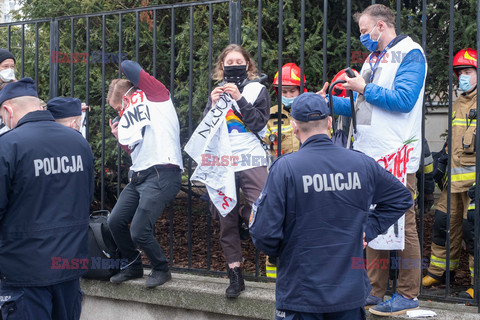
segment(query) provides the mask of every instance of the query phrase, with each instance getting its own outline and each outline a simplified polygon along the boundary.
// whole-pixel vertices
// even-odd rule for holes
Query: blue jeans
[[[108,224],[122,257],[132,261],[137,257],[138,253],[136,249],[137,244],[143,250],[150,261],[153,269],[163,271],[168,271],[168,261],[153,233],[154,229],[155,223],[161,215],[166,205],[174,199],[180,189],[181,183],[181,173],[179,167],[173,167],[153,166],[146,170],[134,173],[132,180],[121,193],[117,202],[108,219]]]
[[[275,316],[275,320],[365,320],[366,316],[365,311],[363,307],[359,308],[337,312],[325,313],[313,313],[297,312],[285,310],[276,310]]]
[[[0,284],[0,319],[7,320],[19,320],[40,319],[45,320],[49,319],[56,320],[76,320],[80,319],[82,296],[79,279],[75,279],[54,285],[39,287],[7,287]]]

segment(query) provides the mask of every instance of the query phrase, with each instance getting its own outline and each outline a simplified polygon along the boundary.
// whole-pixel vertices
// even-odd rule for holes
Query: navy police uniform
[[[4,319],[79,319],[81,306],[80,276],[87,271],[85,263],[88,252],[88,229],[90,206],[94,189],[93,176],[94,164],[92,152],[89,145],[80,133],[55,122],[49,111],[38,110],[28,113],[19,120],[16,127],[0,136],[0,270],[1,278],[0,299],[1,313]],[[23,94],[22,80],[8,85],[0,92],[1,103],[12,98],[12,95],[3,96],[13,90],[13,96],[19,90],[18,96],[33,96],[33,94]],[[33,81],[24,81],[26,86],[33,86]]]
[[[269,256],[278,257],[276,289],[276,319],[297,319],[295,314],[301,313],[303,318],[314,319],[359,319],[364,317],[363,305],[370,289],[363,263],[363,232],[369,242],[400,218],[412,204],[410,193],[398,180],[369,157],[359,152],[346,149],[334,144],[326,134],[309,136],[297,152],[280,157],[271,167],[265,187],[253,209],[250,224],[250,232],[255,246]],[[323,112],[324,118],[328,115],[328,108],[321,97],[313,93],[304,93],[294,100],[292,115],[296,120],[306,121],[300,116],[295,117],[295,107],[307,115]],[[370,211],[371,204],[376,204],[376,208]]]

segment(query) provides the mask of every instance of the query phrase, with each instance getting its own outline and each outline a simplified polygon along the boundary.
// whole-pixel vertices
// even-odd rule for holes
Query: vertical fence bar
[[[8,26],[7,41],[7,50],[10,51],[11,51],[11,25]]]
[[[349,67],[350,67],[351,46],[351,20],[352,15],[351,8],[351,0],[347,0],[347,39],[346,58],[346,66]]]
[[[475,205],[474,214],[474,272],[473,276],[474,284],[473,282],[474,296],[475,302],[477,305],[477,312],[480,313],[480,269],[479,271],[480,263],[480,254],[479,256],[480,248],[479,244],[480,230],[479,232],[480,224],[479,210],[480,200],[479,202],[480,195],[480,191],[479,187],[480,181],[480,175],[476,173],[475,178],[475,196],[474,201]],[[480,48],[480,23],[477,18],[477,38],[476,46],[477,50]],[[475,137],[475,150],[480,150],[480,140],[477,134]],[[480,168],[480,158],[478,152],[476,154],[476,168]],[[480,2],[477,0],[477,17],[480,13]],[[479,120],[477,117],[476,124],[476,133],[480,129]],[[477,110],[480,110],[480,100],[477,99],[476,106]],[[477,80],[480,76],[480,71],[478,63],[477,66]]]
[[[135,58],[138,63],[139,63],[139,34],[140,24],[139,26],[140,20],[139,15],[139,11],[137,11],[135,12],[136,16],[135,33]]]
[[[194,46],[193,42],[194,32],[194,13],[193,6],[190,6],[190,33],[189,38],[190,42],[189,47],[190,47],[189,64],[189,100],[188,123],[188,136],[190,137],[192,134],[192,120],[193,98],[193,54]],[[191,175],[192,160],[189,156],[188,171],[188,177],[189,175],[188,184],[188,268],[191,269],[192,263],[192,198],[192,187],[190,179]]]
[[[278,105],[277,118],[278,123],[277,130],[277,157],[281,156],[281,125],[282,121],[281,117],[282,113],[281,114],[282,104],[282,69],[283,61],[282,57],[283,45],[283,0],[279,0],[279,15],[278,24],[279,28],[278,41],[278,89],[277,101]]]
[[[259,73],[261,73],[262,69],[262,20],[263,14],[262,16],[263,11],[262,4],[263,0],[258,0],[258,12],[257,17],[258,21],[257,26],[257,47],[258,45],[257,52],[257,64]]]
[[[170,59],[170,95],[173,103],[174,101],[174,92],[175,86],[174,88],[175,66],[175,10],[173,6],[171,9],[171,28]],[[174,236],[174,230],[173,225],[174,221],[173,216],[173,211],[171,209],[169,219],[169,249],[170,265],[173,265],[173,259],[174,255],[173,250],[174,244],[173,240]],[[190,179],[190,172],[189,177]]]
[[[229,7],[229,39],[230,43],[241,44],[241,0],[230,0]]]
[[[75,43],[74,38],[75,40],[74,25],[74,19],[70,17],[70,24],[71,32],[70,36],[71,40],[70,45],[70,96],[74,98],[74,56],[76,56],[76,54],[74,51],[74,47]]]
[[[212,59],[213,53],[213,44],[212,46],[213,38],[213,8],[211,2],[209,5],[209,22],[208,55],[208,93],[212,92],[212,76],[211,78],[213,63]],[[206,240],[207,244],[206,253],[206,264],[207,270],[211,270],[211,219],[212,219],[210,210],[207,204],[206,229]]]
[[[102,76],[102,96],[101,101],[102,111],[101,115],[102,119],[101,126],[101,136],[102,140],[101,149],[101,159],[102,157],[101,164],[101,209],[104,210],[105,182],[105,172],[104,168],[105,164],[105,116],[106,118],[105,111],[105,90],[106,88],[105,83],[106,71],[105,60],[106,50],[105,52],[106,46],[106,16],[102,14],[102,51],[101,62],[102,68],[101,72]]]
[[[449,64],[448,68],[449,80],[449,102],[448,125],[448,146],[452,146],[452,105],[453,83],[452,79],[453,69],[453,56],[454,16],[454,0],[450,0],[450,6],[449,8],[450,12],[449,16],[450,20],[449,27]],[[446,243],[445,242],[446,250],[446,261],[445,280],[446,284],[445,291],[445,297],[448,297],[449,293],[450,280],[450,245],[451,241],[450,236],[450,230],[451,226],[450,222],[451,212],[450,214],[451,204],[451,153],[448,153],[449,159],[447,169],[448,180],[447,193],[447,208]]]
[[[51,20],[50,25],[50,58],[49,65],[50,63],[49,92],[49,100],[57,96],[58,96],[58,88],[56,80],[58,77],[58,63],[54,59],[54,54],[59,51],[58,42],[58,20]],[[10,32],[9,33],[9,39],[10,37]],[[10,30],[10,25],[8,29]],[[10,45],[10,38],[9,43]]]
[[[304,60],[305,42],[305,0],[301,0],[301,32],[300,39],[301,43],[300,52],[300,67],[301,71],[300,78],[300,93],[303,93],[305,85],[304,76],[305,78],[305,64]]]
[[[257,29],[257,62],[258,72],[261,73],[262,69],[262,19],[263,5],[262,0],[258,0],[258,11],[257,18],[258,16]],[[260,272],[260,268],[259,264],[260,260],[260,255],[259,251],[256,247],[255,250],[255,275],[258,279]]]
[[[89,58],[90,54],[90,18],[86,16],[86,53],[87,57],[86,70],[86,82],[85,103],[88,105],[90,105],[89,93],[90,89],[90,62]],[[88,111],[86,114],[86,138],[88,142],[89,140],[89,120],[90,114]]]
[[[24,68],[25,60],[25,49],[24,51],[25,45],[25,24],[22,24],[21,31],[21,49],[22,47],[21,54],[21,76],[23,79],[24,75],[25,67]]]
[[[424,217],[425,213],[424,200],[425,176],[425,172],[423,164],[424,159],[423,144],[422,142],[422,162],[421,183],[420,200],[419,198],[420,208],[419,231],[420,249],[420,260],[421,258],[420,266],[423,266],[423,254],[424,252],[423,248],[424,240]],[[422,0],[422,46],[424,54],[426,60],[426,21],[427,17],[426,0]],[[425,116],[426,112],[425,99],[426,93],[424,93],[424,96],[422,108],[422,126],[421,130],[423,139],[427,140],[426,139],[425,134]],[[423,287],[424,286],[420,286],[420,291],[422,294]],[[422,273],[420,273],[420,277],[422,277]]]
[[[400,34],[401,30],[401,4],[400,0],[397,0],[396,5],[396,31],[397,35]],[[399,268],[395,268],[394,271],[394,276],[393,285],[392,289],[395,293],[397,288],[398,282],[398,278]],[[398,260],[398,251],[394,251],[393,254],[394,259]],[[423,151],[421,153],[421,157],[422,171],[423,169]],[[422,140],[421,143],[421,150],[423,150],[423,142]],[[423,139],[423,134],[422,137]]]
[[[34,70],[35,84],[38,89],[39,85],[38,74],[39,64],[39,51],[38,47],[39,37],[39,27],[38,23],[35,23],[35,63]]]
[[[156,78],[157,78],[157,70],[156,66],[157,54],[157,10],[153,10],[153,67],[152,65],[153,71],[153,77]]]
[[[323,82],[324,84],[327,80],[327,42],[328,14],[328,1],[324,0],[323,19],[323,70]]]
[[[122,59],[123,43],[123,36],[122,38],[123,30],[123,17],[121,13],[119,15],[118,29],[119,33],[118,44],[118,62],[119,60],[118,77],[120,78],[122,77],[121,64]],[[121,190],[121,159],[122,149],[119,142],[118,144],[117,142],[117,198],[119,197]]]
[[[401,2],[402,1],[398,0],[396,2],[396,33],[399,34],[400,34],[401,30]]]

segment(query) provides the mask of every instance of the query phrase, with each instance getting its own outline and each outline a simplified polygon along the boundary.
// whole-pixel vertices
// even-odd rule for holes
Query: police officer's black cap
[[[66,97],[57,97],[52,99],[47,102],[47,110],[49,110],[54,118],[55,119],[59,119],[76,116],[81,116],[81,102],[78,98]]]
[[[304,122],[312,121],[317,120],[321,120],[327,118],[330,112],[329,108],[327,103],[323,97],[315,93],[311,92],[307,92],[302,94],[295,98],[292,105],[292,109],[291,116],[296,120]]]
[[[7,59],[13,59],[15,63],[15,59],[12,53],[9,51],[5,49],[0,49],[0,63]]]
[[[19,97],[28,96],[38,97],[37,90],[34,82],[32,78],[27,77],[19,80],[15,82],[8,83],[0,92],[0,105],[6,101],[15,98]]]

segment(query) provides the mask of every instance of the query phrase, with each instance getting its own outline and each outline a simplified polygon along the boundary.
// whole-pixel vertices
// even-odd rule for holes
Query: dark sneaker
[[[383,299],[372,295],[369,295],[366,300],[365,303],[365,308],[367,309],[372,306],[377,305],[383,302]]]
[[[149,288],[155,288],[153,287],[159,286],[171,280],[171,273],[170,271],[166,271],[152,270],[146,281],[146,287]]]
[[[417,309],[419,308],[418,300],[417,298],[411,299],[404,298],[400,293],[394,293],[391,299],[388,300],[377,305],[373,306],[368,311],[373,314],[383,316],[387,316],[405,314],[407,311]]]
[[[143,268],[141,265],[140,267],[136,266],[130,266],[116,274],[110,278],[110,282],[118,284],[123,282],[129,280],[135,279],[144,277],[143,276]]]

